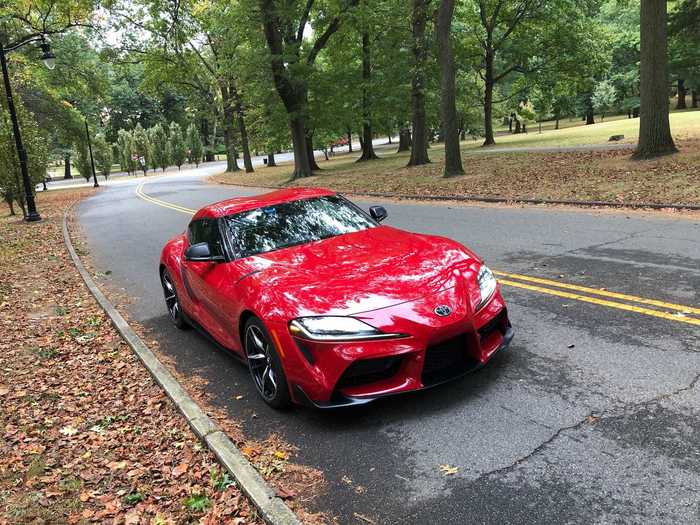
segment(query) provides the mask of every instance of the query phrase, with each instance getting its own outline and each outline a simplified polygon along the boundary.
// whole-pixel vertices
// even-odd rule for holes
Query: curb
[[[64,242],[73,262],[91,293],[108,316],[114,326],[185,418],[194,432],[214,454],[220,462],[233,477],[242,491],[251,501],[258,510],[265,522],[271,525],[302,525],[289,507],[277,496],[275,492],[229,438],[202,410],[134,331],[98,287],[80,260],[72,244],[68,230],[68,216],[75,203],[65,210],[62,223]]]
[[[443,195],[426,195],[379,192],[356,192],[342,190],[338,192],[347,195],[408,200],[447,201],[494,203],[513,204],[554,205],[564,205],[582,207],[598,208],[603,207],[623,209],[651,209],[658,210],[665,209],[688,210],[700,210],[700,205],[680,204],[634,203],[623,203],[607,201],[584,201],[514,198],[493,197],[451,194]],[[216,184],[249,188],[278,189],[287,189],[289,186],[271,186],[256,184],[228,183],[217,181],[212,181]]]

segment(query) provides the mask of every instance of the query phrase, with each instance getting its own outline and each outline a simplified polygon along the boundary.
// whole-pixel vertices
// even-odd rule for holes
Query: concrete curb
[[[253,503],[266,523],[273,525],[302,525],[297,517],[268,484],[229,438],[203,411],[131,328],[126,321],[100,290],[80,260],[72,244],[68,229],[68,217],[73,204],[64,213],[62,226],[65,245],[84,282],[101,307],[109,317],[115,327],[157,382],[164,390],[185,418],[194,432],[216,456],[220,462],[233,477],[242,491]]]
[[[338,192],[347,195],[408,200],[450,201],[467,202],[502,203],[509,204],[562,205],[597,208],[603,207],[623,209],[651,209],[658,210],[665,209],[688,210],[700,210],[700,205],[678,204],[632,203],[622,203],[607,201],[584,201],[514,198],[493,197],[451,194],[443,195],[431,195],[405,194],[382,192],[355,192],[342,190]],[[212,181],[217,184],[250,188],[277,189],[286,189],[286,186],[272,186]]]

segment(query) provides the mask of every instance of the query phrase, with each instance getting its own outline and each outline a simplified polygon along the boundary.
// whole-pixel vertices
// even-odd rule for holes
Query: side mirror
[[[185,259],[189,261],[198,262],[219,262],[225,259],[221,256],[212,256],[209,246],[207,242],[199,242],[201,243],[194,244],[188,247],[185,252]]]
[[[369,212],[371,216],[375,221],[380,222],[387,218],[388,214],[386,210],[383,206],[373,206],[369,208]]]

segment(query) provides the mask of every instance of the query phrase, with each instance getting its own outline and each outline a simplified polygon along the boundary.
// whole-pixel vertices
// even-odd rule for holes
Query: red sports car
[[[186,232],[169,241],[161,253],[160,276],[170,317],[178,328],[190,324],[202,329],[246,363],[259,394],[270,406],[281,407],[294,402],[324,408],[362,404],[383,396],[422,389],[459,377],[486,364],[496,352],[508,346],[514,334],[494,275],[473,252],[451,239],[411,233],[379,224],[388,214],[382,206],[371,207],[368,214],[336,192],[319,189],[289,189],[252,197],[235,198],[207,206],[195,214]]]

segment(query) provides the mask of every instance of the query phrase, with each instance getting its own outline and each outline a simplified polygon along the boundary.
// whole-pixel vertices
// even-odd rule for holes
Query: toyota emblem
[[[439,316],[444,317],[448,316],[452,311],[452,310],[449,306],[445,305],[439,305],[434,309],[434,313]]]

